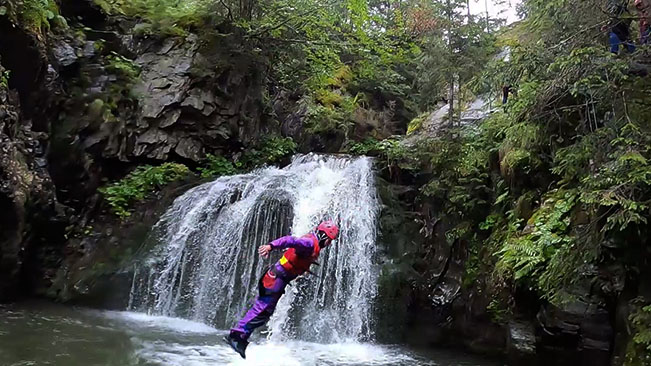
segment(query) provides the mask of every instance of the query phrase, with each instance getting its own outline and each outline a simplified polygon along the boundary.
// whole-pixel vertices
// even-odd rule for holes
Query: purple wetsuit
[[[280,262],[276,262],[263,276],[259,282],[259,294],[253,305],[243,318],[230,330],[231,336],[236,336],[245,341],[247,340],[255,329],[266,324],[273,313],[277,303],[284,292],[286,285],[298,276],[287,272]],[[298,256],[305,257],[311,256],[314,251],[314,244],[316,236],[312,233],[305,236],[298,238],[290,236],[285,236],[275,240],[270,243],[272,250],[294,248]]]

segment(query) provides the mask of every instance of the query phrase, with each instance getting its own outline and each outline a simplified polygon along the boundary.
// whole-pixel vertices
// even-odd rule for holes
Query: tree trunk
[[[450,70],[448,75],[449,91],[448,99],[449,101],[449,107],[448,116],[450,127],[453,127],[454,117],[454,73],[453,68],[455,67],[453,59],[454,55],[452,41],[452,19],[453,11],[451,3],[451,0],[447,0],[448,20],[448,39],[449,65]]]
[[[485,4],[486,18],[486,31],[489,35],[490,33],[490,28],[489,17],[488,4],[488,0],[485,0]]]

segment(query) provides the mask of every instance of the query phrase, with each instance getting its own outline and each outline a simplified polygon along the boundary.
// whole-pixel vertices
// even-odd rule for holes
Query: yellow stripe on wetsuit
[[[288,261],[286,257],[284,256],[282,256],[279,261],[280,265],[284,267],[287,262],[288,264]]]

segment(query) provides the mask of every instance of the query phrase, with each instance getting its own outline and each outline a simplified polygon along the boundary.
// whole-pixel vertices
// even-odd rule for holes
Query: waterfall
[[[192,189],[177,199],[154,227],[149,240],[157,244],[141,263],[136,266],[129,309],[160,315],[181,317],[228,329],[244,313],[257,293],[257,283],[264,270],[283,254],[275,252],[271,259],[261,260],[257,254],[257,247],[285,234],[300,236],[310,231],[323,219],[338,219],[341,229],[339,239],[322,251],[319,260],[320,266],[313,266],[314,275],[299,278],[288,287],[268,325],[270,336],[322,342],[339,342],[349,340],[366,340],[372,337],[372,305],[377,292],[377,269],[373,262],[375,252],[376,226],[380,206],[377,198],[371,160],[367,158],[336,157],[310,154],[295,157],[290,165],[282,169],[270,167],[247,174],[220,178]]]

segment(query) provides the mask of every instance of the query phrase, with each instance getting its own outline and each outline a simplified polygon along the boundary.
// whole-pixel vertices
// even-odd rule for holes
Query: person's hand
[[[265,258],[265,259],[269,257],[269,253],[270,253],[272,249],[271,245],[267,244],[266,244],[264,245],[263,245],[258,248],[258,252],[261,257]]]

